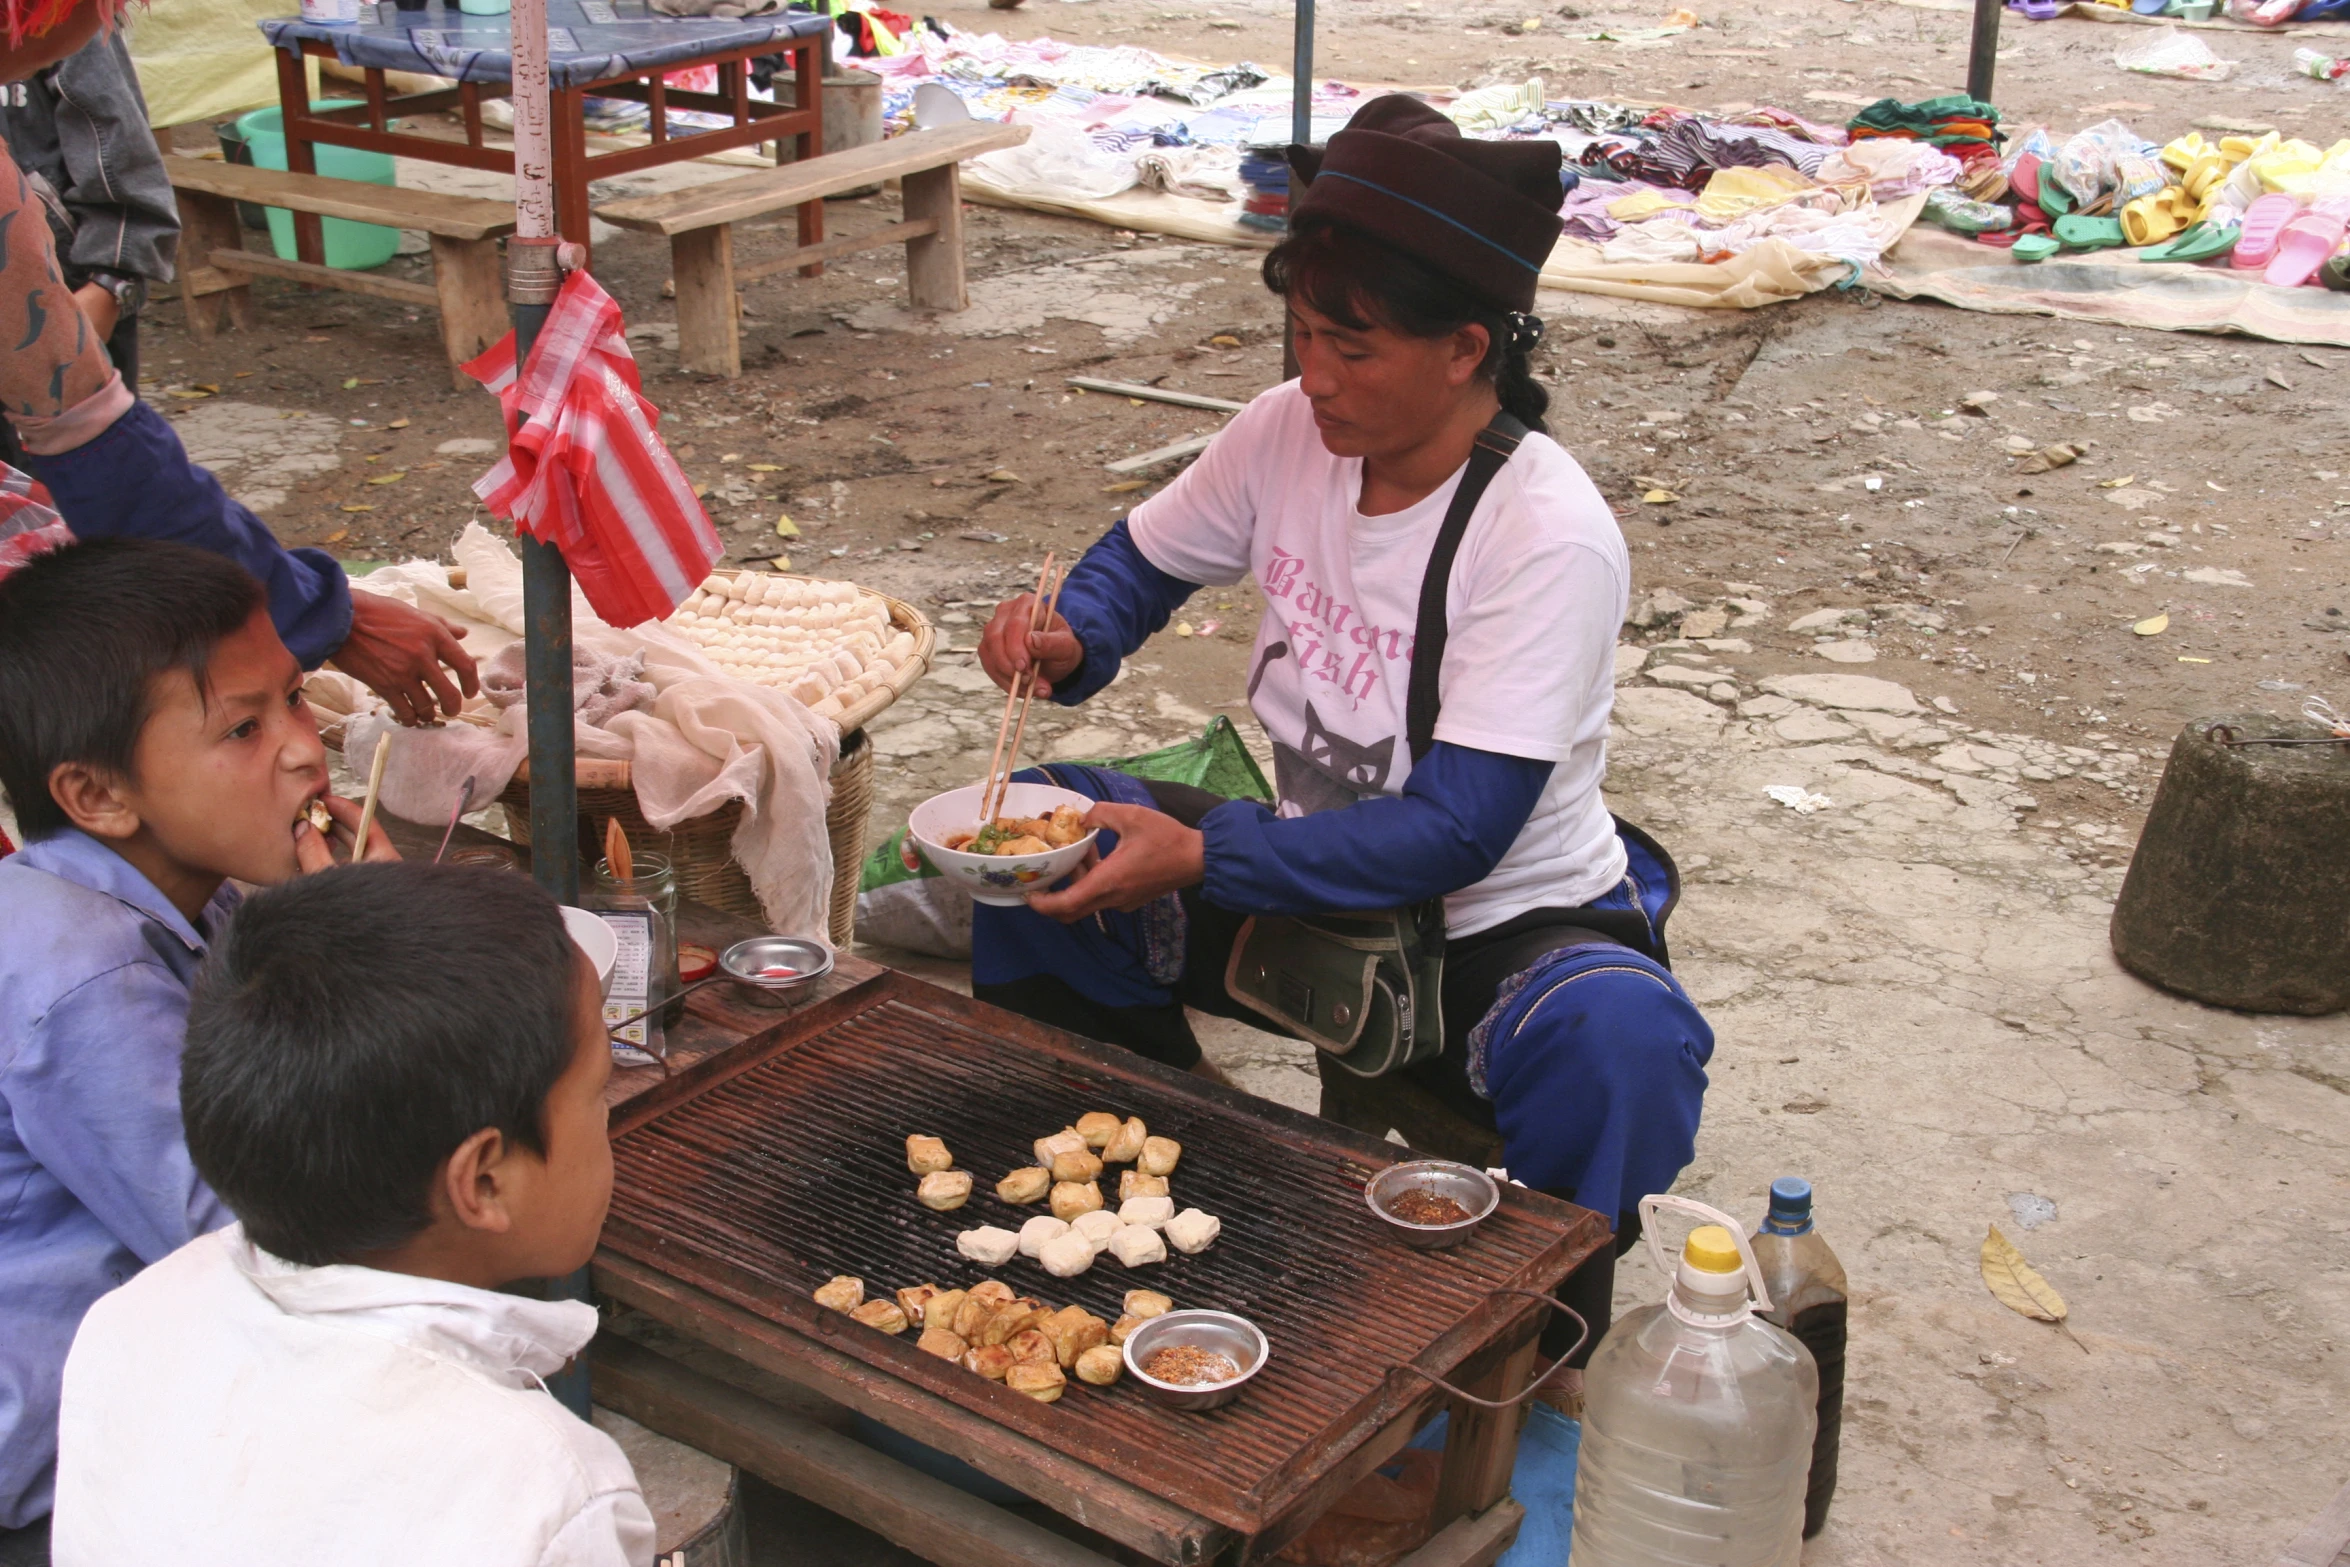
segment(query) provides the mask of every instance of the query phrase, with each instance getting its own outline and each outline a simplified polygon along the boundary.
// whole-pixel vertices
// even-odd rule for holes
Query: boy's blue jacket
[[[239,895],[225,885],[194,926],[130,864],[94,838],[68,828],[0,861],[0,1325],[0,1528],[22,1527],[51,1510],[61,1373],[76,1328],[96,1298],[197,1236],[225,1226],[234,1218],[192,1168],[180,1117],[179,1078],[190,986],[210,935],[223,929]]]

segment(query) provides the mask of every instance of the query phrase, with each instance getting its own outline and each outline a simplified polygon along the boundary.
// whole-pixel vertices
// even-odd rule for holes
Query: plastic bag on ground
[[[2227,80],[2239,62],[2217,58],[2201,38],[2171,26],[2129,38],[2114,51],[2115,66],[2137,73],[2211,82]]]

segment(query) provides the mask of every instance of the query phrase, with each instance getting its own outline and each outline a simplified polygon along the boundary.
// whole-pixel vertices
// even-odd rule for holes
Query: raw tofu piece
[[[937,1211],[953,1211],[967,1202],[972,1186],[972,1178],[966,1171],[939,1171],[922,1176],[916,1196],[924,1206]]]
[[[902,1334],[908,1326],[908,1319],[904,1311],[893,1301],[878,1298],[865,1302],[848,1314],[855,1320],[890,1335]]]
[[[1087,1148],[1098,1153],[1103,1149],[1122,1124],[1121,1118],[1107,1112],[1096,1111],[1079,1116],[1074,1129],[1084,1138]]]
[[[813,1292],[813,1299],[819,1306],[844,1313],[852,1311],[864,1300],[864,1282],[860,1277],[842,1275],[834,1277]]]
[[[1141,1152],[1147,1137],[1147,1128],[1139,1116],[1128,1119],[1109,1140],[1101,1151],[1105,1163],[1130,1163],[1135,1161]]]
[[[1052,1183],[1051,1171],[1043,1167],[1031,1166],[1014,1170],[998,1182],[996,1189],[1000,1200],[1012,1205],[1023,1205],[1035,1202],[1046,1196]]]
[[[1163,1196],[1132,1197],[1120,1206],[1119,1216],[1126,1226],[1145,1226],[1155,1230],[1165,1225],[1174,1217],[1175,1209],[1171,1198]]]
[[[1088,1271],[1094,1259],[1096,1248],[1082,1235],[1064,1227],[1063,1233],[1045,1243],[1038,1253],[1038,1260],[1049,1275],[1061,1278],[1073,1277]]]
[[[1070,1225],[1072,1231],[1081,1235],[1098,1251],[1123,1225],[1123,1220],[1115,1213],[1103,1208],[1080,1214]]]
[[[1170,1175],[1181,1158],[1181,1144],[1173,1139],[1161,1137],[1148,1137],[1143,1141],[1136,1168],[1144,1174],[1162,1176]]]
[[[907,1164],[910,1171],[919,1176],[952,1169],[953,1157],[941,1139],[931,1136],[913,1135],[906,1139]]]
[[[1050,1204],[1053,1215],[1066,1221],[1071,1221],[1085,1213],[1103,1208],[1103,1200],[1097,1183],[1089,1182],[1066,1182],[1056,1184],[1051,1191]]]
[[[1044,1244],[1069,1234],[1070,1226],[1067,1222],[1049,1215],[1038,1215],[1026,1221],[1018,1233],[1019,1250],[1022,1255],[1034,1258],[1040,1256]]]
[[[962,1256],[986,1266],[1000,1266],[1018,1251],[1019,1238],[1016,1233],[993,1226],[982,1226],[957,1235],[956,1248]]]
[[[1033,1148],[1037,1164],[1049,1167],[1057,1155],[1066,1152],[1084,1151],[1087,1145],[1084,1137],[1073,1128],[1065,1128],[1059,1132],[1035,1141]]]
[[[1078,1378],[1088,1384],[1103,1386],[1114,1384],[1122,1373],[1123,1359],[1120,1349],[1104,1344],[1086,1350],[1077,1358],[1074,1368]]]
[[[1126,1267],[1132,1268],[1163,1262],[1166,1258],[1166,1249],[1157,1230],[1146,1226],[1130,1225],[1120,1229],[1111,1239],[1107,1248]]]
[[[1196,1208],[1189,1208],[1169,1220],[1163,1228],[1168,1242],[1184,1254],[1195,1254],[1204,1250],[1220,1236],[1220,1220]]]

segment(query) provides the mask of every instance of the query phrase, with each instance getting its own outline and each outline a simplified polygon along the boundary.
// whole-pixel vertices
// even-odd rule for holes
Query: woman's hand
[[[412,726],[435,721],[436,706],[451,719],[457,716],[465,698],[479,693],[476,663],[458,643],[465,629],[383,594],[352,591],[352,626],[345,642],[330,656],[335,666],[361,680],[387,701],[397,722]]]
[[[320,799],[334,824],[331,834],[323,836],[306,821],[294,830],[298,870],[308,875],[344,863],[400,860],[401,856],[388,838],[380,812],[370,827],[368,841],[364,853],[353,853],[362,806],[358,803],[329,794]]]
[[[1056,613],[1044,632],[1031,633],[1029,629],[1034,613],[1034,594],[1024,594],[999,605],[984,632],[979,649],[980,664],[1000,688],[1011,691],[1015,677],[1035,667],[1040,677],[1033,692],[1036,697],[1049,697],[1055,683],[1069,677],[1083,661],[1084,650],[1067,621]]]
[[[1083,825],[1115,832],[1120,840],[1108,856],[1089,856],[1065,890],[1034,895],[1027,907],[1063,923],[1073,923],[1106,908],[1131,912],[1172,891],[1199,884],[1204,876],[1204,837],[1197,829],[1185,827],[1164,812],[1141,806],[1106,803],[1095,805]]]

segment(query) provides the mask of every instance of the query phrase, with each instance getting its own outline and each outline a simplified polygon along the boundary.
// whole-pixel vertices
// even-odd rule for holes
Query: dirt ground
[[[1636,564],[1609,787],[1617,809],[1665,836],[1691,878],[1675,950],[1720,1039],[1699,1156],[1680,1188],[1750,1214],[1774,1174],[1811,1173],[1859,1294],[1842,1492],[1811,1564],[2268,1561],[2344,1481],[2336,1412],[2350,1402],[2339,1216],[2350,1189],[2350,1034],[2341,1021],[2240,1017],[2178,1003],[2119,973],[2104,942],[2109,907],[2171,737],[2193,716],[2350,698],[2350,353],[1890,303],[1856,290],[1749,313],[1706,313],[1546,294],[1552,428],[1616,503]],[[1247,249],[1146,238],[1021,211],[971,210],[972,311],[928,321],[904,311],[900,260],[888,251],[749,291],[741,381],[678,375],[663,248],[637,235],[600,238],[596,271],[623,304],[667,431],[738,559],[854,579],[920,604],[942,631],[938,670],[874,727],[884,772],[875,828],[983,768],[997,707],[966,653],[993,603],[1031,580],[1045,549],[1076,552],[1143,493],[1101,465],[1215,427],[1218,416],[1068,389],[1075,373],[1244,399],[1280,378],[1280,325]],[[390,303],[262,284],[259,329],[195,345],[168,303],[146,325],[149,393],[285,541],[375,560],[446,550],[499,432],[490,398],[448,388],[433,323]],[[1702,29],[1645,49],[1583,39],[1603,25],[1654,26],[1664,9],[1335,0],[1323,8],[1319,75],[1449,86],[1542,73],[1556,92],[1713,106],[1770,101],[1828,120],[1887,93],[1915,99],[1962,85],[1966,15],[1876,0],[1707,4]],[[2157,139],[2197,126],[2274,125],[2323,144],[2350,133],[2350,92],[2290,74],[2291,37],[2201,34],[2242,67],[2215,86],[2126,75],[2109,60],[2125,27],[2009,21],[1996,95],[2009,120],[2072,129],[2114,114]],[[1037,720],[1036,755],[1130,754],[1235,716],[1260,600],[1247,589],[1205,593],[1092,704]],[[1034,1],[1014,14],[951,0],[935,12],[963,26],[1284,65],[1290,11],[1262,0],[1169,10],[1163,0]],[[1973,1276],[1975,1247],[1997,1221],[2071,1297],[2078,1343],[2002,1311]],[[1311,1105],[1312,1077],[1289,1045],[1226,1028],[1210,1050],[1253,1090]],[[886,196],[831,204],[835,232],[895,221]],[[1799,816],[1761,791],[1795,783],[1834,802]],[[2085,452],[2071,466],[2031,473],[2027,453],[2063,441]],[[772,228],[737,236],[749,260],[789,246]],[[1623,1299],[1653,1299],[1659,1281],[1632,1263]]]

